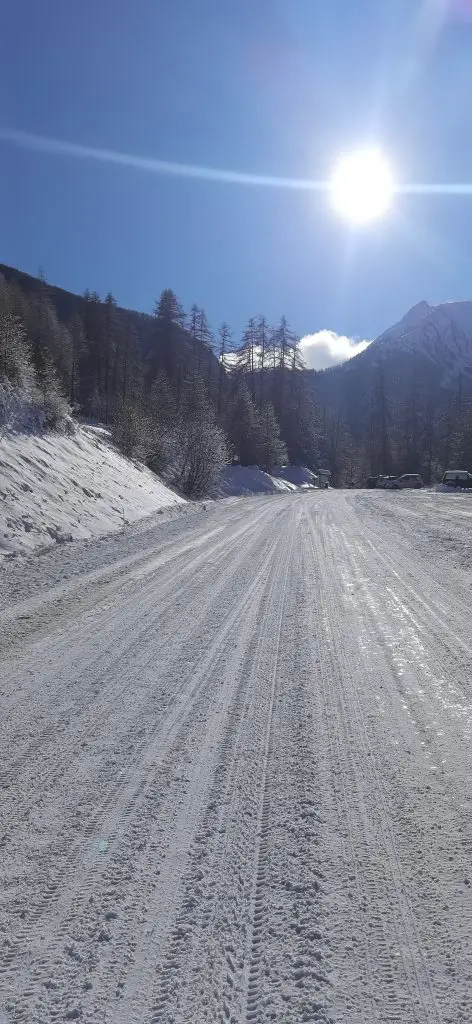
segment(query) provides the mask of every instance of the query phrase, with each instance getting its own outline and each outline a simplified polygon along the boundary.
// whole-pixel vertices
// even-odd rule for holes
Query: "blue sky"
[[[374,141],[389,154],[401,181],[472,181],[472,2],[468,0],[163,0],[80,0],[18,0],[3,10],[0,43],[0,127],[139,156],[273,176],[326,178],[339,152]],[[432,303],[454,298],[472,298],[472,197],[399,196],[388,218],[355,232],[333,214],[324,194],[170,177],[128,167],[28,149],[4,140],[0,142],[0,259],[35,274],[41,264],[48,280],[75,291],[112,291],[121,305],[149,311],[163,286],[173,287],[187,309],[194,301],[203,306],[215,327],[225,317],[238,333],[249,316],[264,312],[273,321],[283,312],[300,335],[326,329],[345,335],[371,339],[424,297]]]

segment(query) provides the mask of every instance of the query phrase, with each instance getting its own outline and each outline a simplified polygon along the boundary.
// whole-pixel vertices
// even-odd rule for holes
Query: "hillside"
[[[143,460],[191,498],[208,494],[227,460],[245,467],[258,465],[269,473],[280,464],[330,469],[333,486],[360,484],[372,473],[421,472],[427,482],[434,482],[452,465],[472,468],[472,302],[453,302],[432,306],[422,300],[359,355],[343,365],[321,372],[305,371],[299,341],[284,317],[274,327],[261,315],[251,318],[237,344],[227,323],[213,332],[204,311],[195,305],[185,312],[174,292],[166,288],[156,302],[153,316],[120,308],[111,294],[102,299],[94,292],[79,296],[7,267],[0,268],[0,362],[10,387],[24,389],[42,424],[50,429],[63,415],[61,397],[86,418],[107,424],[123,454]]]
[[[65,322],[78,310],[83,310],[86,301],[84,297],[49,283],[16,268],[0,263],[0,273],[8,283],[13,282],[28,296],[36,295],[43,289],[52,303],[60,319]],[[131,319],[136,330],[145,337],[146,331],[150,332],[152,328],[152,317],[148,314],[142,313],[117,306],[116,311],[118,316],[122,319]]]
[[[448,302],[433,306],[421,300],[396,324],[386,330],[363,352],[345,364],[319,373],[308,373],[309,383],[317,402],[343,423],[368,473],[420,471],[432,483],[452,464],[466,467],[472,464],[472,302]]]
[[[112,294],[102,297],[90,290],[80,297],[5,266],[0,267],[0,425],[23,428],[27,418],[50,430],[67,417],[67,404],[86,419],[107,424],[123,454],[138,457],[167,478],[189,498],[206,494],[227,459],[245,466],[260,465],[266,470],[289,463],[317,468],[323,448],[316,411],[302,371],[299,341],[283,315],[276,326],[269,325],[262,315],[251,318],[237,346],[228,323],[212,329],[204,310],[194,304],[186,311],[171,288],[163,289],[150,316],[120,308]],[[256,352],[264,349],[265,359],[256,377]],[[13,407],[28,411],[28,417],[11,414]]]
[[[330,401],[346,402],[348,409],[352,406],[355,392],[364,391],[370,384],[373,375],[380,365],[385,374],[389,375],[400,390],[407,377],[426,383],[435,391],[439,388],[443,391],[456,391],[460,384],[464,393],[472,392],[472,301],[448,302],[433,306],[422,300],[404,315],[399,322],[386,330],[363,352],[341,366],[330,369],[316,375],[316,390]]]
[[[85,321],[87,314],[88,294],[80,295],[61,288],[5,264],[0,264],[0,275],[9,283],[15,284],[30,300],[43,295],[54,309],[60,321],[67,323],[77,314]],[[121,307],[115,303],[113,311],[119,329],[124,332],[131,332],[141,355],[145,359],[150,356],[155,341],[156,327],[155,318],[150,314]],[[182,363],[189,359],[194,344],[187,330],[177,328],[174,334],[173,342]],[[216,366],[216,359],[211,352],[210,357]]]
[[[24,553],[74,539],[88,539],[121,529],[124,525],[162,509],[177,510],[186,503],[143,465],[125,459],[109,444],[106,431],[90,427],[78,427],[75,433],[67,436],[56,434],[33,435],[23,434],[0,434],[0,557],[20,552]]]
[[[424,357],[439,376],[441,385],[445,388],[453,389],[461,378],[470,390],[472,383],[472,301],[448,302],[430,307],[424,300],[411,309],[400,322],[382,334],[375,343],[374,354],[386,359],[399,353],[409,353],[416,357]]]

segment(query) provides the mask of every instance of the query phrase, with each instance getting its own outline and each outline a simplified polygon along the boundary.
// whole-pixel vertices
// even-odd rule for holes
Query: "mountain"
[[[319,404],[340,413],[354,435],[358,435],[365,418],[370,396],[380,375],[387,395],[393,403],[405,402],[412,389],[442,405],[450,394],[472,395],[472,301],[448,302],[433,306],[423,300],[410,309],[400,321],[385,331],[362,353],[342,365],[320,372],[308,371]]]
[[[84,296],[78,295],[46,282],[42,282],[39,278],[7,265],[0,264],[0,274],[7,282],[16,284],[27,297],[31,298],[38,294],[42,288],[61,321],[66,322],[76,313],[82,314],[86,303]],[[118,307],[116,313],[121,322],[132,327],[143,350],[147,350],[150,344],[154,328],[154,319],[151,315]]]
[[[187,318],[171,289],[163,290],[153,316],[117,307],[111,295],[101,301],[95,293],[79,296],[9,267],[0,265],[0,296],[19,321],[17,350],[12,347],[8,330],[3,340],[5,374],[15,388],[31,371],[42,396],[41,414],[49,426],[55,425],[60,393],[84,416],[110,424],[124,452],[151,459],[153,468],[173,467],[173,451],[182,452],[181,426],[194,430],[192,443],[197,446],[196,424],[205,434],[205,442],[220,438],[217,447],[245,465],[256,463],[260,453],[278,463],[287,457],[292,463],[331,469],[333,483],[358,482],[375,473],[422,472],[428,482],[452,466],[472,466],[472,302],[449,302],[434,306],[422,300],[359,355],[342,365],[320,372],[303,370],[297,360],[297,342],[284,317],[270,332],[263,317],[249,320],[234,373],[227,373],[215,354],[205,314],[195,305]],[[257,366],[259,337],[270,347],[271,359],[263,368]],[[228,353],[230,330],[225,327],[224,351]]]
[[[410,309],[400,321],[385,331],[362,353],[342,365],[320,372],[306,371],[313,397],[319,409],[324,410],[322,421],[336,424],[331,430],[335,437],[342,437],[343,462],[356,467],[350,476],[360,478],[381,473],[421,472],[427,483],[440,479],[445,469],[457,466],[472,466],[472,301],[448,302],[433,306],[423,300]],[[337,464],[330,454],[331,464]]]
[[[87,303],[87,298],[43,281],[22,271],[0,263],[0,275],[6,282],[15,284],[29,300],[43,292],[54,309],[60,321],[66,324],[75,313],[84,318]],[[119,325],[123,331],[133,333],[141,356],[146,360],[151,355],[156,344],[156,321],[153,315],[116,306],[115,313]],[[175,327],[173,333],[173,344],[176,350],[176,361],[185,364],[191,362],[195,357],[195,343],[186,329]],[[216,375],[219,363],[213,352],[206,349],[205,358],[211,361],[214,374]]]
[[[446,388],[456,387],[460,377],[472,381],[472,301],[448,302],[433,306],[423,301],[413,307],[400,322],[382,334],[369,349],[371,358],[387,360],[398,355],[398,352],[409,352],[415,357],[423,355],[441,374],[441,385]]]

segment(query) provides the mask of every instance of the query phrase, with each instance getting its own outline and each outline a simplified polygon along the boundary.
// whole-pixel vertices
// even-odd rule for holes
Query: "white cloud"
[[[367,340],[359,340],[338,334],[332,330],[324,329],[310,335],[307,335],[301,339],[300,346],[301,353],[305,361],[307,368],[319,370],[340,364],[363,352],[372,343]]]

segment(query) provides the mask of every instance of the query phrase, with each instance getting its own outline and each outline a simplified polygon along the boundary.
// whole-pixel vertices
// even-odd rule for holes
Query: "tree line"
[[[447,389],[441,386],[436,369],[425,361],[411,360],[400,372],[380,362],[374,370],[368,396],[368,409],[360,442],[364,455],[364,467],[371,475],[419,472],[427,483],[435,483],[447,469],[472,467],[472,398],[470,387],[459,372],[453,385]]]
[[[114,297],[86,291],[65,319],[60,319],[47,282],[40,276],[33,290],[24,290],[15,279],[0,279],[0,424],[18,427],[64,428],[70,421],[69,414],[106,423],[124,454],[141,459],[186,493],[197,496],[207,493],[222,466],[229,460],[270,470],[289,461],[316,468],[323,454],[322,423],[303,369],[298,340],[283,316],[276,327],[270,327],[263,315],[250,320],[237,344],[226,322],[214,334],[204,311],[195,304],[186,315],[174,292],[166,288],[156,302],[152,319],[119,309]]]
[[[261,315],[250,319],[239,339],[225,322],[213,333],[204,310],[194,304],[186,314],[172,289],[162,291],[151,316],[120,309],[111,293],[102,298],[94,291],[70,297],[67,315],[59,315],[57,300],[44,278],[28,278],[28,289],[12,276],[8,281],[0,275],[0,424],[23,429],[71,429],[70,413],[108,425],[118,446],[127,456],[141,459],[186,494],[198,496],[207,493],[226,461],[259,466],[268,471],[287,463],[330,469],[335,486],[363,485],[369,475],[421,472],[426,482],[434,482],[446,468],[472,466],[472,396],[460,376],[454,391],[442,388],[433,367],[412,357],[374,363],[366,374],[365,364],[349,365],[334,388],[327,388],[333,371],[318,374],[305,370],[298,339],[283,316],[274,327]]]

